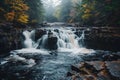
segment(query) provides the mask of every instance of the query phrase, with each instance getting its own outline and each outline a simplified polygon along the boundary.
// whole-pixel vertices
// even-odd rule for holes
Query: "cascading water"
[[[72,30],[60,30],[58,34],[58,44],[59,48],[66,48],[70,49],[75,48],[79,48],[78,39],[80,38],[71,31]]]
[[[34,69],[35,71],[29,73],[30,76],[32,76],[32,80],[71,80],[65,77],[65,76],[68,71],[68,69],[70,66],[70,65],[83,60],[79,55],[83,55],[87,53],[94,53],[94,50],[83,48],[85,47],[81,47],[82,45],[82,43],[85,37],[83,36],[85,35],[84,31],[80,31],[83,32],[78,37],[70,28],[68,29],[62,28],[60,29],[46,28],[47,33],[45,34],[35,42],[34,38],[35,36],[35,30],[31,31],[32,32],[26,31],[24,31],[23,34],[25,38],[25,39],[23,42],[24,46],[23,47],[25,48],[18,50],[14,50],[10,52],[12,54],[6,60],[1,63],[1,65],[7,64],[7,63],[11,61],[12,62],[20,62],[27,65],[24,65],[26,66],[21,65],[22,69],[30,67],[32,67],[33,71]],[[52,53],[56,53],[58,55],[49,55]],[[21,67],[17,68],[18,69]],[[39,62],[40,60],[40,64]],[[51,49],[52,48],[54,49]],[[39,63],[36,63],[37,62]]]
[[[35,30],[31,31],[32,32],[26,31],[24,31],[23,34],[25,37],[24,46],[26,49],[29,48],[33,48],[38,50],[39,48],[39,50],[42,49],[46,49],[46,50],[50,48],[51,47],[56,44],[57,46],[57,50],[60,51],[65,51],[77,53],[87,53],[91,52],[91,51],[91,50],[85,48],[84,49],[82,44],[84,43],[85,34],[85,31],[83,30],[80,36],[78,36],[70,29],[60,28],[62,29],[53,29],[50,28],[45,30],[49,31],[40,38],[38,40],[35,44],[35,42],[32,37],[36,36],[35,35]],[[57,43],[49,44],[49,40],[47,40],[51,37],[56,37],[57,39]],[[92,53],[93,51],[92,49]]]
[[[81,43],[79,46],[79,41],[83,40],[84,38],[84,30],[82,33],[80,37],[79,38],[76,34],[75,35],[73,31],[69,30],[62,29],[58,30],[58,32],[56,32],[56,31],[51,29],[50,31],[53,33],[51,34],[58,38],[57,44],[58,48],[66,48],[70,49],[75,48],[80,48],[80,45],[82,45]],[[42,36],[34,45],[36,44],[37,46],[35,47],[39,46],[39,48],[44,48],[48,45],[46,45],[48,40],[48,36],[50,35],[46,34]]]
[[[35,34],[35,30],[30,31],[32,32],[26,31],[24,31],[23,34],[25,38],[24,42],[23,43],[23,47],[28,48],[33,48],[34,42],[33,40],[35,39],[32,37],[36,36],[33,34]]]
[[[84,47],[84,43],[85,35],[85,30],[83,30],[81,36],[79,38],[79,44],[81,44],[80,47]]]
[[[49,54],[49,51],[54,51],[54,50],[58,52],[70,52],[72,54],[77,54],[82,55],[84,53],[94,53],[94,50],[84,48],[82,44],[84,43],[85,33],[85,31],[83,30],[80,36],[77,36],[74,31],[73,31],[69,28],[59,28],[61,29],[53,28],[46,28],[47,33],[45,34],[41,37],[35,42],[34,37],[35,39],[35,30],[30,31],[32,32],[26,31],[24,31],[23,34],[25,36],[25,40],[23,41],[24,45],[24,48],[20,50],[15,50],[10,52],[13,53],[36,53]]]

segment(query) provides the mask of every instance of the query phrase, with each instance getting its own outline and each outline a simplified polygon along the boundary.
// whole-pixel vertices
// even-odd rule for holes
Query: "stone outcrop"
[[[82,30],[85,30],[85,40],[84,38],[85,45],[84,43],[85,47],[95,49],[109,50],[118,51],[120,50],[119,46],[120,48],[120,28],[118,27],[78,27],[80,28],[76,28],[76,30],[75,35],[76,33],[79,37],[81,32],[82,34]]]
[[[57,48],[57,43],[58,39],[50,30],[48,33],[48,49],[52,50],[56,50]]]
[[[101,61],[94,61],[86,62],[82,62],[77,66],[73,66],[72,64],[71,69],[72,71],[67,73],[67,76],[72,78],[72,80],[76,80],[80,79],[81,80],[81,79],[86,80],[95,80],[99,79],[110,80],[119,80],[120,78],[120,72],[119,74],[120,68],[119,70],[120,65],[118,64],[120,64],[120,60],[116,60],[118,61],[105,61],[107,62]]]
[[[40,38],[45,34],[47,33],[46,29],[36,29],[35,34],[35,41],[36,41]]]
[[[17,28],[13,28],[13,26],[8,27],[10,26],[8,25],[2,25],[4,26],[0,26],[0,54],[4,54],[9,52],[9,51],[22,48],[21,41],[21,36],[22,30]]]

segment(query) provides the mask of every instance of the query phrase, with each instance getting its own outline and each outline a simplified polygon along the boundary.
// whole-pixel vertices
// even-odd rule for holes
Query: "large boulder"
[[[57,43],[58,39],[50,30],[48,33],[48,49],[51,50],[56,50],[58,48]]]
[[[40,38],[45,34],[46,34],[46,30],[44,29],[36,29],[35,33],[36,31],[35,36],[35,41],[36,41]]]

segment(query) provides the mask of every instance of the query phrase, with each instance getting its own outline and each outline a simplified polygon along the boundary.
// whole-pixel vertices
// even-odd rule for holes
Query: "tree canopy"
[[[34,0],[36,1],[30,0],[0,0],[0,22],[9,22],[13,23],[16,22],[24,24],[31,23],[40,23],[43,19],[43,8],[42,4],[40,0]]]
[[[57,21],[73,23],[71,22],[78,22],[82,25],[99,26],[120,26],[120,16],[119,18],[120,10],[120,0],[61,0],[58,2],[53,3],[55,2],[52,0],[0,0],[0,22],[16,22],[24,24],[31,23],[40,23],[44,21],[45,20],[49,22],[53,22]],[[58,4],[59,3],[59,5],[55,5]],[[42,5],[46,4],[45,5],[45,6]]]
[[[61,4],[58,6],[56,8],[54,12],[54,16],[56,17],[58,21],[69,22],[78,22],[82,25],[101,26],[120,26],[120,16],[119,18],[120,10],[120,0],[61,0]]]

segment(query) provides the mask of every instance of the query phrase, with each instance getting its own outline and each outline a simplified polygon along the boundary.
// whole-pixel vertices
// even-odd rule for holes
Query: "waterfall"
[[[82,43],[78,43],[83,41],[85,37],[85,31],[83,30],[81,34],[77,35],[76,35],[74,31],[73,32],[70,28],[66,29],[68,28],[54,28],[56,29],[52,28],[46,28],[47,33],[43,34],[42,37],[40,37],[36,42],[35,39],[35,30],[29,31],[23,31],[23,35],[25,38],[23,42],[24,46],[23,44],[24,49],[14,50],[10,52],[11,56],[6,59],[1,63],[0,64],[1,65],[8,63],[9,61],[13,61],[13,62],[17,61],[18,62],[23,62],[21,63],[26,64],[25,67],[28,66],[26,67],[31,67],[35,65],[35,60],[31,58],[33,55],[33,58],[37,59],[37,61],[39,57],[36,56],[40,56],[42,57],[41,55],[45,56],[47,55],[47,57],[45,60],[47,60],[48,57],[49,59],[50,58],[55,61],[56,62],[58,62],[54,60],[60,59],[58,60],[62,62],[65,61],[67,61],[69,56],[70,58],[70,61],[72,61],[77,57],[74,56],[80,57],[77,55],[79,55],[94,53],[95,51],[91,49],[87,49],[83,47],[81,47],[82,45]],[[54,58],[56,58],[56,59],[52,59],[53,58],[51,56],[48,56],[49,54],[54,55],[59,57],[53,57]],[[45,64],[50,63],[48,64],[52,64],[48,61],[46,62],[45,63]],[[72,60],[71,59],[72,57],[74,59]],[[30,55],[30,57],[30,59],[26,59],[29,58]],[[39,34],[36,35],[39,36]],[[67,54],[69,53],[70,55]],[[61,61],[62,59],[63,61]],[[43,60],[42,62],[44,62]],[[44,77],[43,79],[45,79]]]
[[[66,29],[68,30],[64,29],[60,29],[56,30],[58,31],[57,33],[54,29],[50,29],[50,30],[54,36],[56,36],[58,39],[57,44],[58,48],[66,48],[70,49],[75,48],[79,48],[80,47],[79,42],[79,41],[84,39],[84,35],[85,35],[83,30],[82,33],[80,37],[79,38],[76,34],[75,35],[73,31],[69,29],[70,30]],[[39,39],[37,43],[39,44],[39,48],[45,48],[48,40],[48,34],[43,35],[40,39]]]
[[[48,37],[48,35],[46,34],[41,37],[43,38],[40,38],[40,41],[39,39],[37,43],[40,49],[41,47],[42,49],[46,48]]]
[[[85,30],[83,30],[81,35],[78,39],[80,47],[83,47],[84,45],[85,34]]]
[[[46,28],[44,29],[48,32],[45,34],[41,36],[43,37],[40,37],[35,43],[35,30],[29,31],[27,31],[27,30],[23,32],[23,34],[25,38],[25,40],[23,42],[24,45],[22,46],[25,48],[18,50],[14,50],[9,53],[15,54],[13,53],[17,54],[22,53],[35,53],[48,55],[48,54],[53,51],[62,52],[66,52],[64,53],[68,52],[69,54],[69,52],[73,54],[73,55],[76,54],[76,55],[82,53],[82,54],[85,53],[85,54],[88,53],[94,53],[94,50],[88,49],[83,46],[85,35],[85,31],[83,30],[81,30],[79,35],[76,34],[74,30],[73,32],[72,29],[68,28]]]
[[[33,30],[30,32],[26,30],[26,31],[23,32],[23,34],[25,38],[24,42],[23,43],[23,47],[26,48],[34,48],[33,45],[34,45],[34,41],[33,41],[35,37],[35,30]]]
[[[60,31],[61,32],[57,35],[59,35],[58,40],[58,44],[59,48],[70,48],[68,49],[75,48],[79,48],[78,39],[77,41],[76,37],[79,37],[72,32],[74,31],[68,30],[64,30]]]
[[[32,32],[26,31],[24,31],[23,34],[25,36],[24,47],[27,48],[33,48],[44,49],[48,48],[48,38],[51,37],[56,37],[58,39],[57,42],[57,47],[60,48],[66,48],[71,49],[76,48],[80,48],[80,47],[82,44],[83,43],[79,44],[79,41],[83,41],[84,39],[84,37],[85,33],[83,29],[82,33],[80,37],[75,34],[71,29],[57,29],[58,32],[57,32],[53,29],[48,29],[49,32],[48,32],[40,38],[38,40],[36,43],[34,42],[35,30],[31,31]],[[52,46],[51,44],[50,46]]]

